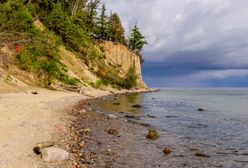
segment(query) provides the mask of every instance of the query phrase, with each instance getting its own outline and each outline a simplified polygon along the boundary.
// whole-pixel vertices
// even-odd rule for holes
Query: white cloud
[[[243,77],[248,77],[248,70],[244,69],[230,69],[226,70],[210,70],[201,72],[197,72],[192,74],[189,76],[186,77],[189,78],[194,78],[199,80],[216,79],[226,79],[234,77],[245,78]]]
[[[248,23],[246,22],[248,19],[248,1],[240,0],[232,1],[234,0],[122,0],[124,1],[109,0],[107,3],[111,10],[119,12],[124,21],[124,24],[127,31],[130,24],[132,26],[136,21],[149,41],[149,45],[144,50],[146,60],[154,62],[153,55],[156,55],[160,58],[159,61],[163,60],[173,55],[179,51],[186,50],[196,50],[216,48],[217,47],[215,42],[217,42],[221,45],[226,42],[226,37],[234,35],[230,33],[235,33],[235,30],[247,30],[245,35],[248,35]],[[241,39],[235,39],[237,43],[242,43]]]
[[[166,64],[169,62],[171,66],[178,66],[178,63],[182,64],[183,62],[190,63],[196,63],[195,65],[191,64],[188,66],[197,66],[198,63],[205,67],[221,69],[242,69],[248,66],[248,9],[248,0],[118,0],[109,0],[106,2],[110,9],[119,13],[127,30],[129,26],[137,22],[143,33],[147,38],[149,43],[145,48],[143,52],[146,62],[158,62]],[[240,75],[247,77],[246,72],[242,70],[214,71],[206,71],[202,74],[196,75],[199,79],[201,75],[209,76],[208,78],[234,77]],[[193,72],[191,75],[195,75]]]

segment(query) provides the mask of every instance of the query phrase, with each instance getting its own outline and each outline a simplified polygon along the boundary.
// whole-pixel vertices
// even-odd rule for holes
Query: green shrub
[[[95,83],[91,82],[90,85],[95,88],[97,89],[101,89],[104,84],[102,80],[97,80]]]
[[[0,4],[0,31],[9,31],[22,32],[26,32],[32,29],[33,18],[29,11],[28,10],[27,6],[24,5],[22,0],[10,0],[3,4]]]
[[[113,85],[111,86],[115,85],[119,86],[120,85],[122,80],[119,76],[119,71],[120,71],[118,67],[115,67],[111,65],[110,66],[105,64],[104,61],[99,61],[96,66],[98,66],[98,72],[97,70],[96,75],[100,77],[102,81],[103,84],[106,85]]]
[[[100,60],[104,58],[104,55],[102,51],[95,46],[93,44],[93,46],[89,48],[88,54],[87,57],[89,60],[94,60],[92,61],[96,60]]]
[[[79,80],[75,78],[71,78],[66,75],[67,70],[65,66],[60,62],[60,57],[58,53],[58,49],[57,48],[52,46],[44,41],[40,41],[36,39],[33,39],[35,43],[31,44],[28,44],[24,46],[24,50],[17,56],[17,59],[19,63],[20,68],[27,71],[33,71],[40,75],[41,76],[43,80],[40,81],[42,84],[49,85],[53,79],[57,79],[65,84],[72,85],[77,85],[81,82]]]
[[[137,86],[137,77],[138,79],[136,72],[136,68],[134,67],[130,67],[125,77],[125,78],[121,84],[122,87],[128,89],[129,89],[133,88]]]
[[[28,71],[34,71],[40,74],[44,73],[44,76],[50,76],[53,78],[59,79],[62,73],[61,73],[59,65],[60,63],[58,57],[59,57],[57,51],[43,44],[34,44],[32,45],[27,45],[24,47],[24,51],[20,53],[17,57],[18,62],[19,60],[19,65],[21,69]],[[51,82],[52,81],[47,81],[47,83]]]
[[[63,79],[63,83],[69,85],[78,86],[80,84],[80,80],[76,78],[72,77],[69,77],[65,75]]]
[[[101,83],[104,85],[110,85],[113,87],[118,88],[122,88],[129,89],[133,88],[137,86],[137,79],[138,77],[136,73],[136,69],[135,67],[131,67],[129,68],[127,73],[124,78],[121,78],[119,74],[120,72],[120,65],[112,66],[114,65],[107,66],[103,61],[102,63],[101,61],[97,63],[98,69],[98,70],[96,73],[96,74],[100,79],[101,77]]]

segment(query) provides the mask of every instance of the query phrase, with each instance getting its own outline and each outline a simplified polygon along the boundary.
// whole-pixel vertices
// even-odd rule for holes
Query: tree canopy
[[[144,46],[144,45],[148,44],[146,40],[145,39],[145,38],[141,33],[138,27],[137,26],[136,24],[132,30],[131,35],[131,36],[129,40],[129,48],[134,51],[139,53],[142,49]]]
[[[106,8],[105,4],[103,4],[101,9],[101,13],[97,20],[98,20],[97,23],[97,29],[96,33],[98,34],[100,38],[106,40],[108,35],[108,17],[106,13]]]
[[[125,31],[122,25],[119,15],[116,13],[112,13],[109,18],[109,38],[111,41],[118,42],[124,44],[126,40],[125,39],[125,34],[124,36]]]

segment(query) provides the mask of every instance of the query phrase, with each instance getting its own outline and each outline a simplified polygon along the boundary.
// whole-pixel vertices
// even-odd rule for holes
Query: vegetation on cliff
[[[135,67],[130,67],[125,77],[119,77],[118,65],[110,67],[104,61],[104,50],[100,45],[102,41],[111,41],[125,45],[138,54],[146,43],[145,39],[139,31],[137,26],[134,27],[131,37],[129,41],[125,39],[124,31],[120,18],[117,13],[112,13],[108,16],[105,4],[100,7],[100,0],[37,0],[0,0],[0,46],[9,46],[15,49],[17,63],[22,70],[36,73],[40,80],[40,85],[47,87],[55,80],[59,81],[67,85],[79,85],[81,79],[69,76],[67,68],[61,60],[59,52],[59,46],[64,45],[66,49],[76,53],[92,70],[102,80],[92,86],[101,85],[111,85],[120,88],[132,88],[136,86],[137,75],[135,72]],[[38,18],[45,26],[45,30],[38,30],[34,23]],[[94,66],[99,67],[94,71]]]

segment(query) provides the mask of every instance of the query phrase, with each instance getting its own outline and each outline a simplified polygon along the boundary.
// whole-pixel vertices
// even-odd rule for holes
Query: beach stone
[[[116,103],[112,103],[115,105],[120,105],[120,102],[114,102]]]
[[[137,122],[136,120],[129,119],[127,120],[123,120],[132,124],[143,126],[147,127],[151,127],[151,125],[146,123],[141,122]]]
[[[199,108],[198,111],[205,111],[205,109],[201,108]]]
[[[118,117],[112,114],[107,114],[107,118],[110,119],[117,119]]]
[[[39,93],[35,91],[32,91],[31,93],[36,95],[37,94]]]
[[[82,141],[79,143],[80,147],[83,147],[81,148],[85,147],[85,141]]]
[[[157,117],[149,114],[148,113],[147,117],[151,118],[155,118]]]
[[[46,148],[42,150],[42,159],[45,161],[60,161],[67,160],[69,156],[69,154],[66,150],[58,148],[52,147],[48,147],[50,148]]]
[[[42,149],[45,148],[49,147],[54,146],[55,142],[53,141],[45,141],[47,142],[43,142],[37,143],[33,149],[34,153],[39,154],[41,154]]]
[[[164,117],[168,118],[177,118],[179,116],[171,115],[169,115]]]
[[[147,138],[153,140],[155,140],[159,138],[159,134],[156,130],[152,129],[150,130],[149,131],[146,137]]]
[[[165,147],[163,151],[164,154],[167,155],[171,154],[172,150],[166,147]]]
[[[83,114],[87,112],[85,109],[83,109],[79,111],[79,114]]]
[[[115,135],[115,137],[118,133],[117,129],[109,129],[108,132],[108,134]]]
[[[132,115],[128,115],[128,114],[124,116],[127,118],[133,119],[140,120],[140,117],[138,116]]]
[[[99,114],[104,114],[100,111],[99,110],[95,111],[95,112]]]
[[[209,157],[211,156],[201,153],[195,153],[195,156],[200,157]]]
[[[83,133],[87,133],[85,134],[91,133],[91,132],[90,128],[83,128],[85,129],[81,129],[80,132]]]
[[[141,108],[142,106],[140,104],[136,104],[131,107],[137,108]]]

